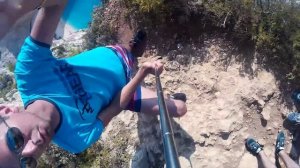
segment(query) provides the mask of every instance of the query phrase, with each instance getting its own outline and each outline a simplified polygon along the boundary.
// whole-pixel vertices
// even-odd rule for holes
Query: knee
[[[176,104],[177,111],[176,116],[173,117],[180,117],[184,116],[187,112],[187,107],[185,103],[182,101],[178,100],[175,102]]]

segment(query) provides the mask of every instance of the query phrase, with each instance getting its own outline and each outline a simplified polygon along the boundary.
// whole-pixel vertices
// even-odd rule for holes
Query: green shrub
[[[78,159],[78,167],[85,168],[95,167],[108,168],[114,167],[123,168],[129,167],[129,164],[131,157],[126,150],[130,142],[130,134],[129,130],[125,129],[121,129],[123,130],[114,130],[109,133],[109,137],[104,141],[99,141],[87,150],[78,156],[77,161]],[[125,126],[124,123],[120,122],[120,128],[126,128],[121,126]]]
[[[133,5],[134,4],[137,4],[142,12],[146,12],[155,11],[153,10],[159,9],[161,8],[163,4],[163,0],[132,0]]]
[[[293,51],[295,55],[294,55],[297,60],[300,60],[300,30],[298,30],[298,31],[294,33],[292,37],[293,47]]]
[[[132,140],[130,140],[130,132],[125,126],[123,122],[120,122],[120,128],[125,128],[120,130],[114,130],[110,131],[110,135],[105,141],[101,140],[94,144],[84,152],[77,155],[71,154],[61,149],[55,145],[51,145],[48,149],[42,156],[39,160],[39,167],[43,168],[60,167],[64,167],[69,168],[73,167],[84,168],[99,168],[97,167],[106,168],[116,167],[121,168],[125,168],[129,167],[129,163],[132,156],[126,151],[129,144],[132,145]]]
[[[7,65],[7,67],[10,72],[14,72],[15,67],[15,63],[9,62]]]
[[[16,84],[14,78],[12,76],[4,74],[0,74],[0,98],[6,98],[5,95],[13,89],[17,88],[16,87]]]
[[[65,58],[73,56],[78,54],[82,52],[83,50],[83,49],[77,46],[62,44],[61,45],[54,47],[51,49],[54,54],[57,58]]]
[[[94,10],[93,17],[92,21],[88,30],[87,33],[84,38],[86,42],[85,46],[83,47],[86,49],[90,49],[94,48],[98,46],[102,46],[114,44],[117,42],[117,29],[113,27],[113,23],[110,23],[109,20],[105,19],[105,13],[104,13],[106,6],[104,3],[103,7],[97,8]]]
[[[265,62],[272,61],[288,64],[298,64],[299,50],[299,36],[297,32],[300,27],[300,14],[299,5],[292,1],[231,0],[209,0],[197,1],[175,0],[171,1],[161,0],[125,0],[117,2],[124,3],[127,9],[124,9],[131,26],[147,28],[149,35],[166,38],[175,36],[167,33],[182,30],[187,30],[176,34],[187,38],[191,38],[185,35],[191,35],[196,38],[202,35],[204,31],[215,31],[228,33],[233,40],[239,45],[248,46],[258,51]],[[95,10],[93,21],[86,37],[87,41],[87,48],[92,48],[101,45],[113,44],[117,42],[117,30],[114,23],[111,23],[112,17],[104,15],[105,7]]]
[[[258,0],[254,1],[250,0],[236,0],[228,1],[218,0],[214,1],[207,0],[203,1],[205,18],[211,21],[212,25],[221,28],[225,28],[238,42],[243,41],[253,41],[256,51],[260,52],[265,58],[261,60],[278,62],[281,64],[295,64],[293,72],[297,69],[300,62],[299,58],[300,56],[299,52],[300,44],[299,38],[300,18],[300,7],[293,1],[262,1]]]

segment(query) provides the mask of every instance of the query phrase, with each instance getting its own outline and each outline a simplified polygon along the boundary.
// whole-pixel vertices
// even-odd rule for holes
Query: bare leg
[[[260,151],[257,156],[257,157],[261,162],[263,167],[266,168],[276,168],[276,167],[269,159],[264,152],[265,151]]]
[[[158,115],[159,113],[159,109],[157,99],[157,94],[156,92],[151,90],[144,87],[142,87],[141,89],[142,94],[141,113],[143,113],[153,115]],[[182,101],[181,100],[167,99],[165,97],[166,106],[171,117],[180,117],[184,115],[187,111],[187,109],[186,104]]]
[[[62,2],[59,0],[10,0],[3,0],[1,1],[0,2],[0,28],[1,26],[0,33],[0,39],[4,36],[15,23],[20,17],[27,13],[36,9],[42,5],[44,5],[41,7],[47,7],[59,4]]]
[[[285,164],[287,168],[300,168],[300,166],[295,163],[282,149],[278,154],[279,154],[280,158],[282,159]]]
[[[119,114],[124,108],[120,106],[122,92],[123,90],[123,94],[124,94],[126,89],[124,88],[127,88],[132,87],[130,88],[134,90],[131,92],[134,92],[135,87],[130,86],[133,83],[132,80],[130,85],[128,84],[123,88],[121,92],[116,96],[109,106],[104,109],[103,109],[101,113],[99,113],[98,118],[102,121],[105,126],[110,122],[112,118]],[[157,115],[159,114],[159,110],[157,97],[156,92],[146,88],[142,87],[141,86],[142,97],[141,104],[141,108],[140,112],[146,114],[153,115]],[[184,102],[180,100],[170,99],[165,99],[167,108],[169,113],[171,117],[180,117],[184,115],[187,111],[187,110],[186,106]],[[131,96],[124,96],[127,97],[133,97]]]
[[[58,24],[62,13],[66,4],[67,0],[61,0],[60,4],[47,7],[40,9],[36,18],[34,22],[32,30],[30,35],[36,40],[43,43],[52,44],[53,37]]]

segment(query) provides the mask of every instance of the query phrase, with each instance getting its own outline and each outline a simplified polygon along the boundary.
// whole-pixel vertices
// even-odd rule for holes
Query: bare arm
[[[39,7],[43,7],[47,8],[51,6],[55,6],[64,4],[66,0],[0,0],[0,39],[8,32],[18,19],[25,15],[26,14],[38,8]]]
[[[54,35],[56,29],[60,19],[62,13],[67,2],[67,0],[61,0],[61,3],[52,6],[46,7],[40,9],[34,22],[32,30],[30,36],[31,34],[31,37],[38,41],[51,45]]]
[[[113,100],[108,107],[101,111],[97,118],[99,119],[103,122],[105,126],[110,122],[112,118],[119,114],[120,112],[126,108],[129,102],[133,96],[135,92],[135,91],[139,85],[143,80],[149,73],[154,74],[155,68],[156,67],[158,68],[158,72],[161,73],[163,69],[163,65],[159,62],[155,62],[151,63],[148,62],[144,64],[143,65],[139,70],[132,80],[125,86],[122,89]]]

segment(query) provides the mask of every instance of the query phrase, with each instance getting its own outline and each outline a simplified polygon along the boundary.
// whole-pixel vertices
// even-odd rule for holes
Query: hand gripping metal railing
[[[158,102],[160,114],[160,121],[162,136],[163,138],[164,154],[167,168],[180,168],[180,164],[178,158],[178,156],[175,143],[174,142],[174,137],[171,122],[170,124],[170,119],[168,110],[166,107],[166,105],[163,93],[159,75],[156,68],[155,74],[156,82],[157,95],[158,97]]]

